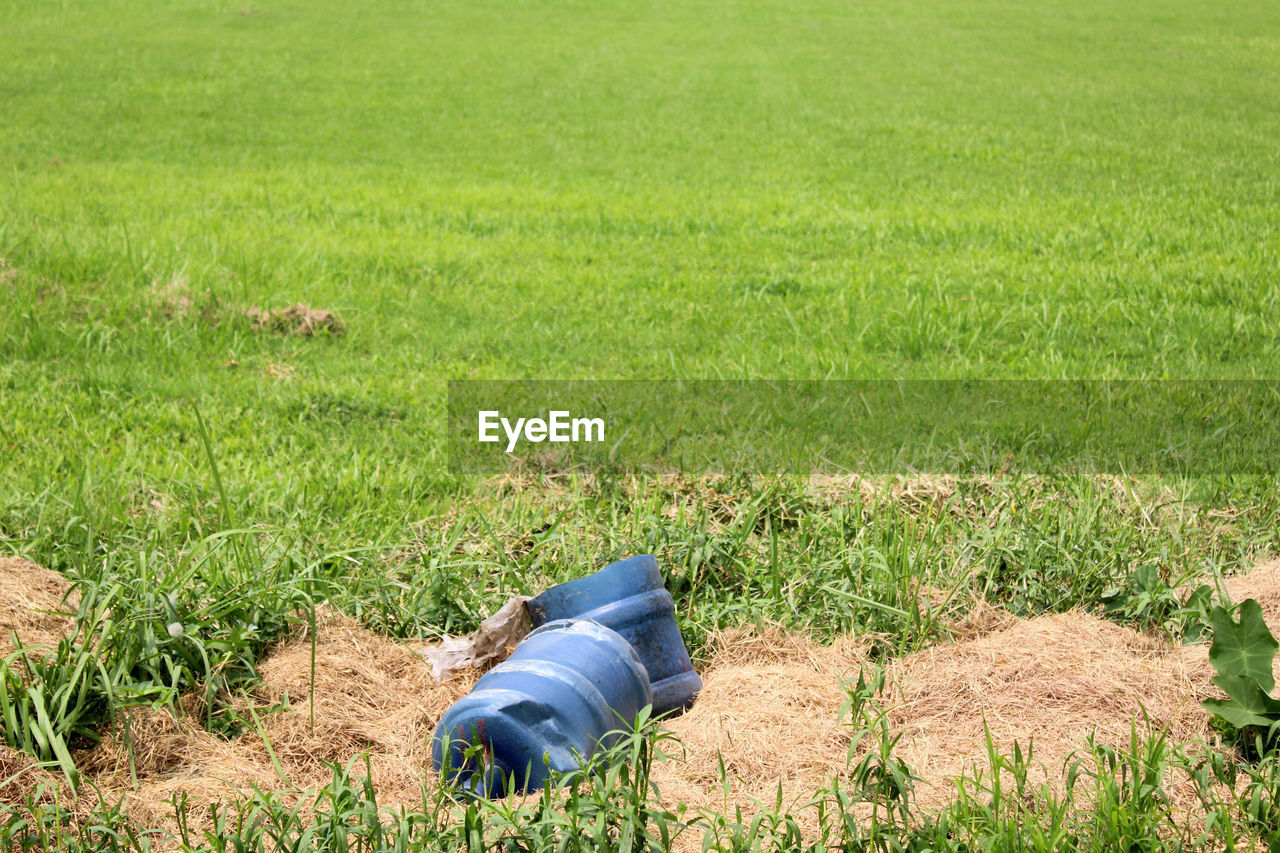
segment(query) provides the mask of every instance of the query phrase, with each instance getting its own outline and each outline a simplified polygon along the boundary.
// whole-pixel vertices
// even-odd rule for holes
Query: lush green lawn
[[[112,675],[143,691],[202,682],[211,662],[161,634],[173,606],[221,642],[227,672],[247,674],[256,653],[286,630],[294,608],[326,596],[376,627],[402,635],[464,629],[513,588],[529,589],[618,555],[651,550],[662,558],[695,646],[713,626],[766,619],[829,630],[875,628],[890,655],[934,638],[933,616],[916,609],[919,580],[1031,613],[1110,603],[1116,619],[1178,631],[1170,584],[1247,565],[1280,537],[1275,480],[1139,484],[1132,494],[1083,476],[971,483],[921,506],[885,494],[827,500],[796,484],[723,481],[633,484],[602,479],[509,491],[457,482],[444,468],[444,389],[449,378],[1279,377],[1280,316],[1280,6],[1270,2],[929,0],[608,2],[270,2],[0,0],[0,511],[0,549],[24,553],[127,601],[170,662],[133,634],[111,637]],[[307,337],[256,330],[243,311],[298,302],[337,311],[346,332]],[[107,604],[81,613],[82,625],[101,627]]]
[[[1275,376],[1279,328],[1280,12],[1272,3],[1179,2],[1032,4],[1004,2],[606,3],[243,4],[180,2],[5,3],[0,12],[0,253],[15,267],[0,295],[0,385],[10,469],[2,487],[10,529],[46,486],[63,496],[79,468],[125,473],[159,489],[194,475],[194,400],[208,418],[231,491],[256,493],[254,516],[301,503],[328,517],[362,511],[413,518],[440,471],[443,381],[471,377]],[[245,323],[167,320],[150,292],[178,280],[197,298],[273,308],[299,301],[339,311],[349,329],[337,342],[249,334]],[[264,373],[272,363],[294,370],[291,382]]]
[[[343,310],[353,328],[343,359],[301,360],[334,388],[374,384],[410,399],[443,375],[1093,375],[1275,375],[1280,111],[1280,12],[1270,3],[1161,2],[1048,4],[998,2],[488,3],[271,4],[250,15],[239,4],[110,2],[3,5],[2,249],[16,266],[51,278],[126,314],[151,282],[183,274],[193,286],[269,304],[303,300]],[[181,390],[205,388],[229,342],[203,336],[187,343]]]

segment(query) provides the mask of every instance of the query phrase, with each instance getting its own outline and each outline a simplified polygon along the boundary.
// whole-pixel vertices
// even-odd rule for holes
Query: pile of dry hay
[[[1206,645],[1178,646],[1078,611],[1021,620],[987,611],[961,633],[966,638],[903,657],[888,664],[885,703],[891,730],[904,733],[895,753],[923,779],[916,792],[922,806],[940,806],[951,795],[950,781],[963,771],[987,766],[987,731],[1001,750],[1035,742],[1032,781],[1062,786],[1062,766],[1092,733],[1100,744],[1127,746],[1135,720],[1142,731],[1166,728],[1173,741],[1188,742],[1209,737],[1208,716],[1198,704],[1215,693]],[[663,766],[655,776],[665,797],[707,808],[741,807],[749,814],[756,802],[772,803],[781,784],[785,803],[800,803],[846,768],[850,732],[839,721],[846,695],[839,682],[856,676],[866,662],[865,651],[853,637],[824,647],[793,635],[722,634],[704,677],[704,689],[693,709],[669,724],[684,745],[684,759]],[[1280,635],[1280,563],[1277,559],[1226,583],[1232,601],[1257,598],[1273,632]],[[738,778],[728,802],[719,786],[718,765],[722,757],[726,771]]]
[[[916,792],[921,805],[940,806],[949,794],[948,780],[987,763],[986,729],[1003,749],[1034,739],[1034,756],[1054,772],[1091,732],[1111,746],[1128,743],[1131,721],[1145,710],[1153,726],[1168,725],[1175,740],[1190,740],[1207,735],[1206,716],[1197,706],[1210,678],[1206,657],[1079,612],[1015,621],[1005,629],[957,643],[933,647],[889,663],[884,701],[891,731],[904,733],[895,753],[924,780]],[[850,737],[839,713],[846,696],[840,680],[856,678],[865,652],[850,640],[823,647],[790,637],[725,637],[707,672],[705,690],[689,714],[670,723],[686,749],[686,761],[669,763],[657,777],[664,795],[711,809],[725,805],[717,774],[718,758],[739,781],[730,803],[750,812],[754,801],[773,802],[780,784],[785,802],[799,804],[845,769]]]
[[[314,727],[310,723],[311,637],[299,636],[279,647],[261,663],[262,681],[251,698],[261,708],[287,701],[288,710],[259,714],[260,728],[228,742],[202,730],[196,716],[143,711],[131,714],[134,766],[131,770],[120,730],[77,757],[87,777],[113,800],[123,796],[133,817],[152,826],[166,824],[170,797],[184,791],[197,809],[248,794],[252,786],[283,791],[320,786],[332,777],[326,762],[346,763],[368,754],[380,800],[388,805],[418,803],[423,784],[431,784],[426,742],[443,710],[470,689],[475,673],[437,686],[418,652],[331,612],[321,618],[316,636]],[[1205,647],[1180,647],[1078,612],[1021,620],[986,613],[956,641],[898,659],[888,666],[890,725],[904,734],[898,752],[924,780],[918,795],[927,806],[947,797],[947,781],[966,767],[985,762],[987,726],[1001,749],[1035,739],[1035,756],[1053,775],[1089,733],[1114,746],[1127,743],[1132,721],[1144,711],[1151,727],[1167,727],[1175,741],[1207,736],[1207,718],[1197,702],[1212,691]],[[756,800],[772,802],[780,784],[787,802],[799,803],[845,769],[850,735],[838,720],[845,693],[840,684],[866,663],[865,647],[853,636],[824,647],[796,634],[721,634],[704,674],[705,688],[692,710],[668,724],[684,746],[654,774],[666,800],[714,810],[739,805],[750,814]],[[0,623],[47,642],[66,626],[66,616],[40,616],[31,609],[54,610],[67,586],[42,568],[18,561],[0,561]],[[1257,597],[1274,631],[1280,632],[1280,560],[1229,583],[1232,598]],[[45,776],[23,756],[0,749],[0,782],[25,767],[21,781]],[[718,783],[721,760],[734,785],[727,798]]]
[[[72,617],[79,603],[79,596],[69,585],[65,578],[57,573],[23,560],[0,558],[0,657],[8,656],[14,649],[12,639],[15,634],[25,646],[56,646],[60,639],[72,626]]]
[[[61,575],[26,561],[0,557],[0,659],[7,658],[15,652],[14,636],[35,652],[55,646],[73,624],[71,616],[78,605],[78,596]],[[44,782],[48,787],[56,784],[54,777],[39,768],[29,756],[0,744],[0,802],[17,802],[22,792]]]
[[[420,804],[424,780],[429,782],[429,738],[438,719],[451,704],[469,691],[476,677],[474,673],[437,685],[422,657],[409,646],[374,633],[338,613],[326,611],[318,617],[315,654],[314,726],[312,722],[311,638],[301,635],[276,650],[258,667],[262,680],[249,697],[257,711],[240,702],[240,716],[251,721],[250,732],[229,741],[203,730],[198,714],[173,715],[165,711],[135,711],[131,718],[133,768],[121,729],[84,756],[83,766],[98,785],[122,794],[131,813],[151,825],[164,824],[170,813],[169,799],[183,791],[189,796],[198,823],[208,804],[244,797],[253,789],[292,791],[318,788],[333,779],[329,763],[348,765],[368,755],[380,803],[389,806]],[[267,713],[264,709],[282,704],[288,709]]]

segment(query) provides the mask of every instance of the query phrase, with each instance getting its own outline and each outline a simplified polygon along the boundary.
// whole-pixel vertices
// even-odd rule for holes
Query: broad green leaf
[[[1239,729],[1248,726],[1269,728],[1280,721],[1280,701],[1263,692],[1256,682],[1251,682],[1249,686],[1234,694],[1228,700],[1209,699],[1201,703],[1205,709],[1220,716]]]
[[[1213,628],[1213,640],[1210,650],[1210,660],[1218,674],[1212,681],[1230,697],[1226,700],[1214,699],[1203,701],[1201,706],[1240,728],[1251,726],[1271,728],[1280,723],[1280,700],[1269,695],[1274,686],[1272,662],[1279,645],[1268,629],[1257,601],[1250,598],[1241,605],[1239,622],[1235,621],[1225,607],[1215,607],[1210,610],[1209,618]]]
[[[1279,645],[1271,634],[1263,617],[1260,605],[1253,599],[1248,599],[1241,605],[1239,623],[1235,622],[1226,608],[1216,607],[1210,611],[1210,621],[1213,628],[1213,639],[1209,654],[1210,660],[1220,677],[1242,677],[1256,681],[1264,692],[1269,693],[1274,689],[1272,662]]]

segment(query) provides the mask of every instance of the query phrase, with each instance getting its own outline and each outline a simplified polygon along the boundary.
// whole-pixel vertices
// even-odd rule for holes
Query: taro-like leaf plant
[[[1273,733],[1280,725],[1280,700],[1270,695],[1275,686],[1272,665],[1277,650],[1280,646],[1267,627],[1257,600],[1248,599],[1240,605],[1238,622],[1232,618],[1230,610],[1221,606],[1213,606],[1208,613],[1213,635],[1209,658],[1218,675],[1211,680],[1230,698],[1204,700],[1201,706],[1240,729],[1258,727]]]

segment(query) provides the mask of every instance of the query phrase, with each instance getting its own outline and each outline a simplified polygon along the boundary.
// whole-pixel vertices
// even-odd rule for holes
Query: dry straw
[[[98,784],[124,795],[130,811],[150,824],[164,824],[172,810],[168,802],[178,793],[187,793],[197,821],[208,814],[208,804],[249,796],[253,788],[297,793],[322,786],[332,779],[331,763],[363,767],[362,755],[369,755],[380,803],[391,806],[420,803],[423,781],[430,781],[427,745],[436,720],[474,684],[474,673],[437,686],[429,668],[413,648],[364,629],[342,614],[323,610],[318,618],[314,676],[314,727],[311,702],[311,639],[303,634],[280,647],[260,664],[261,684],[236,708],[247,723],[245,734],[228,741],[202,730],[198,714],[173,715],[166,711],[136,711],[131,718],[132,769],[123,726],[82,760]]]
[[[253,787],[291,792],[322,785],[332,776],[325,762],[348,763],[369,755],[380,800],[389,805],[419,802],[423,783],[431,785],[426,742],[443,710],[469,690],[476,673],[437,685],[418,648],[378,635],[335,612],[323,612],[317,623],[312,727],[312,638],[301,634],[274,650],[259,666],[263,681],[239,707],[249,724],[244,734],[228,741],[202,730],[197,714],[136,710],[130,714],[131,768],[122,726],[77,758],[88,779],[111,800],[123,796],[130,813],[146,824],[165,825],[174,794],[188,793],[199,818],[211,803],[247,795]],[[1213,690],[1204,646],[1181,647],[1078,612],[1021,620],[987,607],[954,630],[955,640],[891,662],[885,696],[891,727],[904,733],[898,752],[924,779],[918,794],[925,805],[944,801],[951,777],[985,759],[987,729],[1002,749],[1034,739],[1034,754],[1051,784],[1061,784],[1060,766],[1090,733],[1112,746],[1126,744],[1133,719],[1142,715],[1180,741],[1207,736],[1207,718],[1197,702]],[[691,712],[669,723],[684,747],[654,774],[666,800],[711,809],[740,806],[749,814],[757,800],[772,803],[780,785],[786,802],[798,806],[818,787],[845,772],[850,737],[840,720],[844,681],[868,663],[864,644],[854,636],[819,646],[801,635],[726,632],[715,639],[702,693]],[[33,642],[50,643],[69,625],[62,599],[68,588],[58,576],[26,562],[0,560],[0,624]],[[1280,632],[1280,560],[1227,584],[1232,598],[1256,597],[1275,632]],[[21,755],[0,748],[0,781],[16,774],[32,782],[46,776]],[[718,784],[721,762],[732,784],[727,795]]]
[[[8,656],[14,649],[12,635],[16,634],[25,646],[53,647],[73,625],[71,617],[79,604],[79,597],[69,586],[65,578],[59,574],[24,560],[0,557],[0,657]]]

